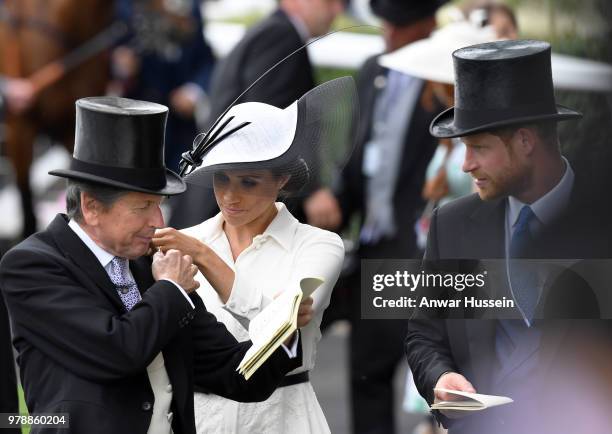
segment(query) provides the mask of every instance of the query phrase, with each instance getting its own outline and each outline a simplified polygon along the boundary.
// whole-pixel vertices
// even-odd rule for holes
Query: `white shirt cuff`
[[[159,280],[165,280],[170,282],[174,284],[180,291],[184,296],[189,303],[193,310],[194,308],[195,310],[195,306],[187,293],[182,287],[172,280],[170,279],[165,278]]]
[[[297,347],[299,339],[299,333],[296,332],[294,335],[294,339],[290,350],[285,344],[281,344],[282,347],[285,351],[290,359],[296,358],[297,356]]]

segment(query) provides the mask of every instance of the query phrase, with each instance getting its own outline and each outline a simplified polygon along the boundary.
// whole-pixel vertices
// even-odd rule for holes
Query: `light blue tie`
[[[515,300],[529,323],[533,320],[539,296],[539,291],[537,281],[537,268],[532,266],[528,261],[511,261],[509,265],[511,287]],[[511,240],[510,247],[510,259],[523,259],[527,257],[530,248],[533,248],[533,237],[530,228],[530,224],[536,217],[531,208],[526,204],[520,211]]]
[[[127,259],[119,257],[114,257],[111,262],[109,274],[110,279],[116,287],[120,297],[127,310],[129,311],[142,299],[136,283],[132,276],[128,273],[129,267],[129,263]]]

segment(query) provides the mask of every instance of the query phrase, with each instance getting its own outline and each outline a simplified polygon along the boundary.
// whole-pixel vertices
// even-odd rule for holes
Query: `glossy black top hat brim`
[[[179,175],[166,168],[164,162],[164,148],[165,128],[168,108],[159,104],[116,97],[91,97],[80,99],[76,102],[76,121],[75,144],[72,160],[68,169],[54,170],[48,174],[71,179],[114,187],[131,191],[163,195],[175,195],[185,191],[186,185]]]
[[[550,57],[551,51],[549,43],[532,40],[519,40],[517,41],[499,41],[465,47],[453,52],[455,75],[455,106],[444,111],[435,118],[430,127],[430,132],[433,136],[441,138],[460,137],[514,125],[526,124],[543,121],[562,121],[581,117],[581,113],[555,103]]]

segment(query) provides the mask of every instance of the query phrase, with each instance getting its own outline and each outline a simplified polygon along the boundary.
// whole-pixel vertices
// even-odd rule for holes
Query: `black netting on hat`
[[[353,77],[342,77],[322,84],[308,92],[297,101],[297,116],[294,128],[293,140],[285,152],[272,159],[235,162],[230,160],[219,164],[207,165],[207,159],[205,154],[200,166],[193,169],[185,177],[186,182],[208,187],[212,187],[215,173],[233,171],[252,171],[269,170],[275,175],[286,175],[290,178],[281,191],[284,195],[296,196],[309,193],[315,186],[329,184],[334,172],[344,167],[353,149],[355,132],[358,122],[359,106]],[[225,141],[228,146],[236,146],[236,136],[242,135],[247,141],[250,128],[246,127],[232,139],[233,143],[229,144],[229,136],[214,146],[223,147]],[[224,127],[229,131],[235,126],[256,121],[238,116]],[[220,131],[219,136],[225,134]]]

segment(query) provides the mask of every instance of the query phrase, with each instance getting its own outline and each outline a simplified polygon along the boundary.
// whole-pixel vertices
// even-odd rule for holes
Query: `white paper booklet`
[[[309,277],[301,279],[298,287],[283,292],[259,313],[249,324],[249,335],[253,345],[248,350],[237,369],[246,379],[250,378],[253,374],[288,337],[297,330],[297,319],[299,306],[302,299],[308,297],[323,283],[322,279]]]
[[[500,396],[479,394],[441,388],[436,388],[433,390],[445,392],[457,398],[456,400],[448,401],[439,401],[434,403],[431,407],[432,410],[474,411],[477,411],[496,406],[507,404],[513,402],[512,398]]]

